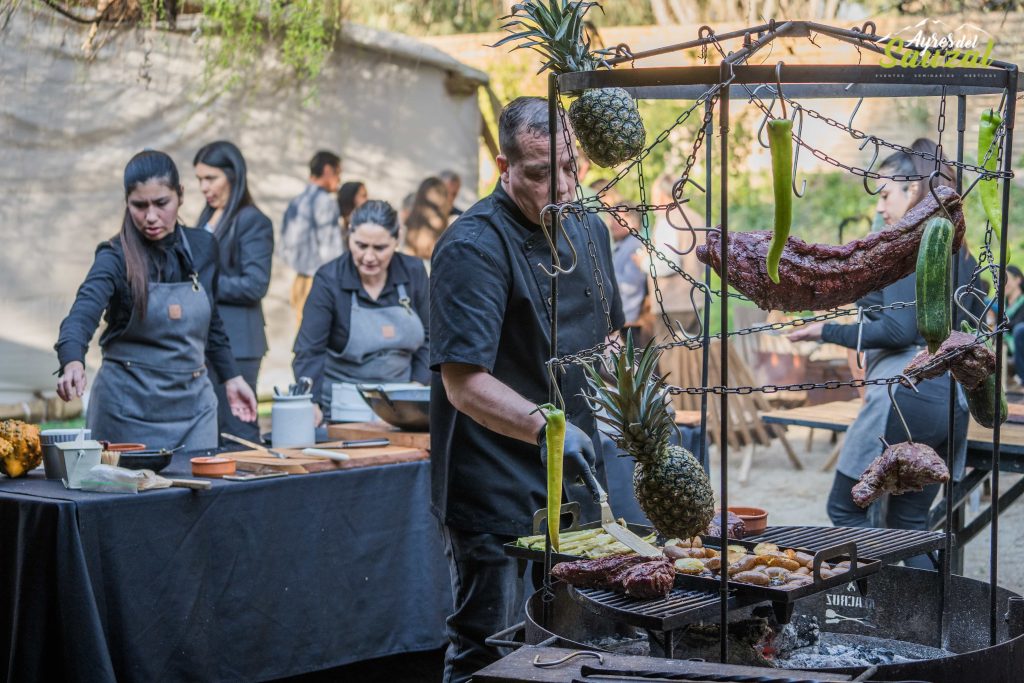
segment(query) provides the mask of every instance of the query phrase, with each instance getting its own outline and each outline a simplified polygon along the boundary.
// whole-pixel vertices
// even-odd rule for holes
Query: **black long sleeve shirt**
[[[860,344],[862,349],[901,349],[914,345],[925,345],[917,329],[916,310],[912,307],[866,313]],[[859,306],[890,305],[896,302],[910,302],[916,299],[916,276],[912,274],[891,285],[867,295],[857,302]],[[822,329],[822,341],[833,343],[849,348],[857,348],[857,325],[826,323]],[[958,254],[958,286],[967,284],[977,262],[963,247]],[[972,296],[964,300],[976,317],[981,314],[981,307]],[[954,318],[954,329],[959,329],[960,321],[967,318],[956,308]]]
[[[97,246],[93,265],[79,289],[69,314],[61,324],[58,341],[55,345],[61,373],[68,362],[77,361],[84,362],[89,343],[103,314],[107,325],[99,341],[101,349],[120,337],[129,324],[132,312],[132,295],[127,277],[125,260],[119,238],[115,237]],[[215,305],[218,270],[218,246],[214,237],[206,231],[179,227],[171,235],[155,243],[146,242],[150,265],[149,281],[154,282],[185,282],[194,268],[210,301],[211,316],[206,349],[207,359],[221,377],[230,378],[239,374],[224,327]],[[182,230],[186,230],[192,258],[191,266],[180,239]]]
[[[397,284],[403,284],[415,310],[424,326],[425,335],[429,334],[429,293],[428,278],[424,265],[419,259],[396,252],[389,265],[386,283],[376,301],[370,298],[364,289],[351,255],[347,253],[317,269],[303,312],[302,322],[293,347],[293,371],[296,378],[304,376],[314,379],[313,396],[320,397],[327,348],[340,354],[348,344],[351,315],[351,295],[356,292],[360,307],[374,308],[400,305]],[[429,385],[431,373],[428,366],[429,344],[426,336],[424,342],[412,355],[411,380]]]

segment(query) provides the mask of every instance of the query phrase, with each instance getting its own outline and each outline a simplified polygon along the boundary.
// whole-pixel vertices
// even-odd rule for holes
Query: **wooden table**
[[[990,523],[992,515],[991,505],[965,525],[964,505],[970,493],[987,478],[992,468],[993,432],[971,419],[968,430],[967,459],[968,471],[962,480],[953,485],[953,528],[959,546],[953,559],[954,571],[962,571],[962,546],[974,538]],[[824,429],[842,433],[846,431],[853,422],[862,404],[860,399],[768,412],[761,415],[764,422]],[[1000,471],[1024,473],[1024,424],[1007,421],[1000,428]],[[996,502],[1000,515],[1024,493],[1024,476],[997,496]],[[938,529],[945,525],[946,503],[944,497],[932,508],[929,518],[929,528]],[[1012,404],[1008,408],[1012,420],[1024,415],[1024,405]],[[841,440],[826,463],[826,469],[834,463],[841,446]]]

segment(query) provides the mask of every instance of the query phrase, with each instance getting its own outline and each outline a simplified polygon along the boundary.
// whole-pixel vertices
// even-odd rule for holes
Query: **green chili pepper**
[[[979,128],[978,149],[978,164],[983,166],[986,171],[994,172],[998,170],[998,150],[994,147],[995,135],[1002,121],[1000,115],[993,110],[989,109],[982,112]],[[979,181],[977,188],[983,210],[994,232],[996,239],[1001,241],[1002,211],[999,181],[995,178],[986,178]],[[1007,250],[1007,262],[1011,258]]]
[[[768,251],[766,264],[768,276],[774,283],[779,284],[779,263],[790,232],[792,220],[792,121],[788,119],[772,119],[767,125],[772,164],[773,185],[775,206],[775,216],[772,239]]]
[[[559,547],[560,512],[562,495],[563,464],[566,423],[565,413],[550,403],[539,406],[546,419],[545,437],[547,450],[547,524],[553,550],[557,551]]]

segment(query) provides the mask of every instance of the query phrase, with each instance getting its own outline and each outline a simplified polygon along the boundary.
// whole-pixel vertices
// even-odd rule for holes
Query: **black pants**
[[[224,381],[231,378],[220,378],[212,366],[208,366],[209,373],[218,399],[218,433],[226,432],[251,441],[260,442],[260,433],[258,423],[258,417],[252,422],[244,422],[232,414],[226,395]],[[256,392],[257,380],[261,364],[263,358],[235,360],[242,376],[248,385]]]
[[[450,570],[455,611],[446,621],[449,644],[445,657],[444,683],[462,683],[469,680],[475,672],[501,658],[504,653],[485,644],[484,639],[522,620],[524,589],[518,561],[505,555],[502,545],[515,538],[491,534],[470,532],[443,526],[442,531]]]

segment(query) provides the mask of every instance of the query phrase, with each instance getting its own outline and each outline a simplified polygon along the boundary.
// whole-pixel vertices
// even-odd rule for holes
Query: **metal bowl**
[[[154,472],[158,472],[167,467],[171,462],[173,451],[166,449],[161,449],[157,450],[145,450],[120,452],[117,466],[135,470],[148,469]]]
[[[427,431],[429,427],[430,388],[425,386],[412,388],[389,388],[385,385],[358,385],[357,388],[361,395],[377,416],[389,424],[407,431]]]

